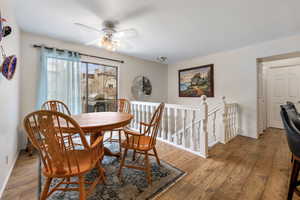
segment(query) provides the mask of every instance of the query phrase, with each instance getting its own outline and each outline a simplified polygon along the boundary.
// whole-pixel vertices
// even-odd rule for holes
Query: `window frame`
[[[111,67],[116,69],[116,87],[117,85],[116,92],[116,101],[119,97],[119,67],[114,65],[103,64],[94,62],[86,61],[81,61],[81,64],[85,64],[86,66],[86,72],[85,70],[86,76],[86,89],[85,87],[86,91],[85,95],[86,97],[85,102],[86,108],[84,109],[88,110],[88,88],[89,90],[88,85],[88,64],[98,65],[102,66],[100,65],[107,67]]]

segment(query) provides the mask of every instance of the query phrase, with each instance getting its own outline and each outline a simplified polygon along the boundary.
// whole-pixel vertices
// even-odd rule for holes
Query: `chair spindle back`
[[[158,107],[154,113],[150,122],[149,130],[147,131],[146,135],[150,136],[151,138],[149,146],[150,145],[155,145],[157,136],[158,130],[161,124],[161,120],[165,105],[164,103],[161,103]]]
[[[127,139],[127,144],[131,146],[135,146],[138,148],[142,147],[143,148],[149,148],[153,147],[156,143],[156,141],[158,130],[161,124],[161,120],[163,113],[165,105],[164,103],[161,103],[156,109],[151,119],[149,124],[144,128],[143,133],[142,130],[140,135],[136,135],[130,140],[128,135],[126,135]],[[143,142],[142,139],[142,138],[146,136],[148,136],[149,140],[148,143]]]
[[[60,112],[68,115],[71,116],[71,113],[68,107],[64,102],[57,100],[48,100],[50,101],[46,101],[42,106],[41,109],[44,110],[48,110]]]

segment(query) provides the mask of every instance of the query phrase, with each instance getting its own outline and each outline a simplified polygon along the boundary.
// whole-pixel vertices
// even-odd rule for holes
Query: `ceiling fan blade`
[[[151,5],[143,5],[136,9],[132,9],[128,11],[127,12],[127,13],[116,16],[116,19],[121,22],[124,23],[125,21],[129,21],[133,19],[139,18],[148,14],[149,13],[153,12],[155,8]]]
[[[100,29],[98,29],[94,27],[79,23],[73,23],[76,25],[80,27],[82,27],[89,30],[95,31],[99,33],[103,34],[103,31]]]
[[[120,46],[119,49],[124,50],[134,50],[134,46],[128,41],[127,40],[123,40],[120,42]]]
[[[129,38],[136,37],[138,34],[136,30],[132,28],[130,29],[126,29],[115,32],[113,36],[115,38]]]
[[[89,42],[88,42],[84,44],[89,46],[92,45],[100,44],[101,38],[100,38],[93,40]]]
[[[102,21],[102,19],[106,18],[106,16],[102,14],[106,13],[104,12],[109,12],[104,1],[94,0],[88,0],[90,1],[82,0],[75,0],[80,7],[84,8],[88,11],[95,15],[96,16]]]

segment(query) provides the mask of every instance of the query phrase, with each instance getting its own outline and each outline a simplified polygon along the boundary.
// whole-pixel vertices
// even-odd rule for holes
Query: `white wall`
[[[9,175],[12,168],[17,155],[19,143],[18,133],[19,127],[19,95],[20,73],[21,66],[19,59],[17,67],[16,73],[13,79],[9,81],[4,78],[1,73],[0,78],[0,148],[1,146],[0,155],[0,198]],[[2,40],[0,44],[3,45],[5,51],[7,55],[15,54],[20,59],[19,47],[20,43],[19,34],[19,29],[15,20],[15,15],[13,7],[11,0],[0,0],[0,8],[2,12],[2,16],[8,20],[8,24],[12,27],[13,33]],[[2,56],[0,58],[0,64],[3,61]],[[8,155],[8,164],[5,160]]]
[[[43,36],[22,32],[21,37],[21,42],[22,62],[24,67],[22,71],[22,80],[21,93],[22,97],[21,108],[21,114],[22,118],[26,114],[34,110],[35,104],[38,76],[37,69],[40,65],[40,58],[39,49],[33,48],[32,44],[44,44],[48,46],[53,47],[72,50],[93,55],[117,59],[124,60],[124,64],[113,62],[108,62],[104,60],[92,59],[88,61],[105,64],[109,64],[115,66],[119,66],[119,97],[132,98],[131,90],[132,82],[136,76],[143,75],[148,76],[152,83],[153,92],[151,96],[142,100],[155,101],[167,101],[167,65],[157,63],[143,60],[102,50],[97,48],[66,42]]]
[[[264,57],[298,51],[300,50],[300,35],[277,40],[271,41],[234,50],[214,54],[203,57],[198,57],[173,64],[168,65],[168,99],[169,103],[195,104],[199,103],[199,98],[184,98],[178,97],[178,70],[180,69],[209,64],[214,64],[215,70],[215,96],[218,97],[225,96],[230,99],[239,103],[241,107],[241,126],[242,130],[241,134],[247,136],[257,138],[257,63],[256,59]]]

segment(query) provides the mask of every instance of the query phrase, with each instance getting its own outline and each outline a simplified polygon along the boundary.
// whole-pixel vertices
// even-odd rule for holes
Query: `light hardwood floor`
[[[238,199],[239,200],[257,199],[282,200],[286,199],[291,164],[290,163],[290,154],[283,131],[275,129],[270,129],[257,140],[239,136],[226,145],[220,144],[213,147],[210,151],[210,158],[206,159],[200,158],[190,153],[175,148],[167,144],[163,143],[158,143],[158,153],[161,159],[166,161],[185,171],[189,174],[158,198],[161,200],[178,200],[201,199],[230,200]],[[37,156],[29,157],[23,152],[19,158],[13,171],[4,194],[3,200],[32,200],[36,199],[37,178]],[[296,197],[293,199],[300,199]]]

